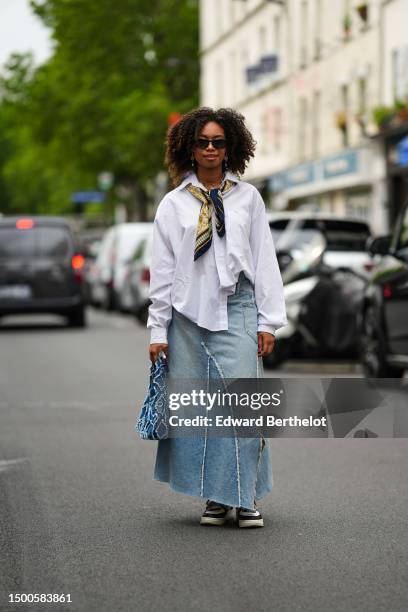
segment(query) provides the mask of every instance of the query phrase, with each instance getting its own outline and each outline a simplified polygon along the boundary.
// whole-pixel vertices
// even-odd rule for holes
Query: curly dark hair
[[[228,169],[235,174],[242,175],[250,159],[254,154],[256,143],[246,126],[244,116],[231,108],[222,108],[215,110],[208,107],[202,107],[193,110],[183,116],[177,123],[170,127],[167,134],[165,162],[174,186],[179,185],[185,174],[191,170],[191,158],[195,142],[201,129],[209,122],[214,121],[223,127],[227,141]]]

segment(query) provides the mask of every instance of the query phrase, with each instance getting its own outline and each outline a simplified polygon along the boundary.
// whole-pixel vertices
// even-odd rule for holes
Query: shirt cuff
[[[266,332],[271,334],[275,336],[276,334],[276,328],[270,325],[266,324],[262,324],[258,325],[258,332]]]
[[[167,328],[163,328],[155,327],[151,329],[151,335],[150,342],[151,344],[156,343],[167,344]]]

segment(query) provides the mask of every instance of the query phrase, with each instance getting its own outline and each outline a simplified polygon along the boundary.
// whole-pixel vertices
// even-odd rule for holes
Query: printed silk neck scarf
[[[233,181],[226,179],[220,190],[216,188],[212,189],[208,192],[190,183],[186,186],[187,190],[202,203],[200,211],[196,234],[194,257],[194,262],[210,248],[212,241],[212,204],[214,207],[216,220],[216,231],[221,238],[225,235],[225,225],[223,201],[222,195],[231,190],[237,184]]]

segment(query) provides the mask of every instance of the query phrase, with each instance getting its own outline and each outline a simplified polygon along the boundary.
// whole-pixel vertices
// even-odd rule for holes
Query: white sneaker
[[[264,523],[263,518],[260,512],[255,508],[254,510],[243,508],[237,508],[237,516],[238,524],[240,528],[253,527],[263,527]]]

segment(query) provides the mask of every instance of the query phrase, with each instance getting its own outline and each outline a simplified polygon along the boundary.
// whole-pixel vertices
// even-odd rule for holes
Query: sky
[[[0,71],[2,71],[5,62],[11,52],[17,51],[22,52],[29,51],[33,51],[36,64],[43,62],[51,53],[51,43],[48,30],[43,26],[41,21],[36,16],[32,14],[29,4],[29,0],[0,0]]]

